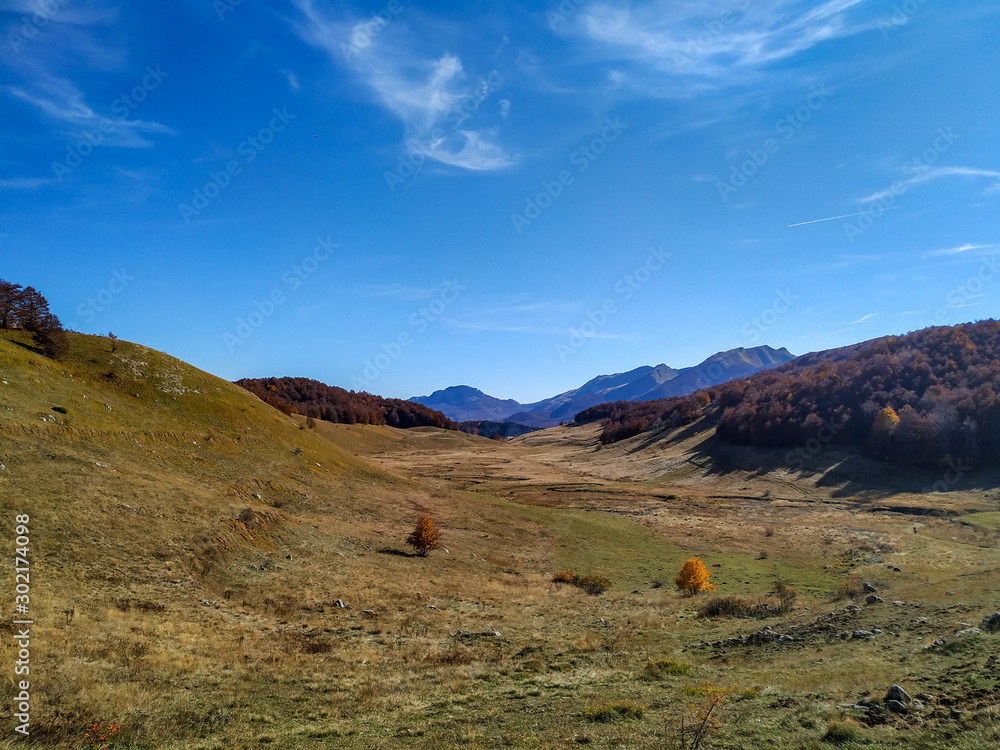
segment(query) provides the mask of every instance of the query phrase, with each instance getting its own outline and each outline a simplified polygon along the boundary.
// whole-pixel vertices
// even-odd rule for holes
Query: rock
[[[902,702],[895,700],[886,700],[883,705],[884,705],[886,709],[894,713],[906,713],[908,710],[907,706]]]
[[[861,608],[857,605],[851,604],[846,607],[845,610],[849,612],[856,612],[860,611]]]
[[[632,591],[632,595],[633,594],[641,595],[644,594],[644,591],[636,589]]]
[[[937,648],[942,648],[946,646],[946,642],[945,641],[941,639],[937,639],[932,643],[932,647]]]
[[[336,599],[332,604],[333,607],[347,609],[351,609],[351,607],[345,604],[341,599]]]
[[[956,631],[954,634],[955,637],[964,637],[976,635],[980,635],[984,632],[978,628],[973,627],[965,629]]]
[[[258,500],[260,500],[262,499],[262,495],[257,493],[255,493],[251,496],[254,498]]]
[[[962,711],[954,707],[950,707],[950,718],[955,719],[961,719],[964,715]]]
[[[883,702],[896,701],[906,704],[910,703],[912,700],[910,696],[902,687],[897,684],[893,684],[888,690]]]
[[[293,556],[291,554],[287,554],[289,555],[286,555],[286,559],[291,560],[293,559]]]
[[[880,597],[874,594],[870,594],[866,599],[866,604],[871,605],[871,604],[884,603],[884,600]]]
[[[871,632],[876,635],[880,635],[884,633],[883,632],[880,628],[875,627],[877,628],[873,628]]]
[[[854,630],[851,636],[855,639],[862,639],[869,640],[874,639],[874,635],[871,631],[863,630]]]
[[[1000,631],[1000,611],[984,618],[980,626],[981,629],[990,632],[996,632]]]
[[[429,605],[425,608],[433,610],[437,610],[438,608],[434,605]]]
[[[902,570],[898,567],[893,566],[892,569],[895,572],[902,572]]]
[[[363,614],[365,614],[371,616],[375,616],[375,614],[374,610],[368,609],[364,610],[363,609]]]
[[[892,605],[897,606],[904,606],[905,602],[897,600],[892,602]]]
[[[845,630],[840,633],[840,638],[845,640],[850,638],[851,634],[850,632]]]
[[[872,594],[877,593],[877,588],[869,582],[865,582],[862,587],[864,592]]]

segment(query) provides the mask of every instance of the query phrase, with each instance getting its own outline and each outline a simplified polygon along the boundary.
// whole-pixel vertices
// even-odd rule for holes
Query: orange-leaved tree
[[[709,582],[710,573],[700,559],[696,557],[691,557],[683,565],[675,579],[676,586],[690,595],[703,591],[714,591],[716,587]]]
[[[433,521],[428,515],[425,514],[420,516],[415,528],[405,542],[414,548],[419,556],[426,556],[427,552],[441,547],[440,540],[441,532],[435,525]]]

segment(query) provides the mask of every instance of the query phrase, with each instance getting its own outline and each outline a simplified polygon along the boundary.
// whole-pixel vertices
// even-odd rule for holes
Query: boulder
[[[874,594],[870,594],[866,599],[866,604],[870,605],[880,603],[884,603],[884,600],[880,597]]]
[[[873,594],[877,593],[877,588],[869,582],[865,582],[862,588],[865,593]]]
[[[884,702],[897,701],[904,704],[908,704],[912,701],[911,697],[902,687],[897,684],[893,684],[888,690],[884,699]]]
[[[990,632],[996,632],[1000,631],[1000,612],[997,612],[984,618],[980,626],[981,629]]]

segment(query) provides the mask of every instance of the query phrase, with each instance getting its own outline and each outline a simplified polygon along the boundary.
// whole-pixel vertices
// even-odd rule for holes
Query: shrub
[[[822,737],[822,741],[834,744],[845,744],[858,738],[858,732],[855,726],[846,722],[833,722],[828,726],[827,730]]]
[[[568,570],[563,570],[556,573],[553,577],[553,582],[558,583],[569,583],[574,585],[592,595],[597,596],[602,594],[612,586],[612,582],[605,577],[597,575],[580,575]]]
[[[666,676],[676,676],[688,674],[691,670],[691,665],[685,662],[668,659],[660,659],[662,660],[648,662],[645,668],[645,672],[648,677],[655,678],[662,678]]]
[[[832,600],[837,601],[845,599],[857,599],[863,592],[863,585],[857,574],[852,574],[849,580],[841,583],[832,595]]]
[[[723,617],[743,619],[762,619],[775,614],[766,603],[737,596],[711,598],[699,610],[699,617]]]
[[[714,591],[716,587],[708,582],[710,573],[700,559],[696,557],[692,557],[685,562],[675,579],[675,585],[681,590],[693,595],[702,591]]]
[[[434,524],[433,520],[428,515],[421,515],[413,531],[407,539],[406,543],[414,548],[418,555],[422,557],[427,555],[427,551],[441,548],[440,540],[441,532]]]
[[[773,595],[777,597],[779,601],[779,611],[784,614],[791,611],[797,596],[793,589],[780,581],[775,584]]]
[[[589,720],[595,722],[609,722],[624,718],[635,719],[639,719],[643,718],[645,711],[645,706],[640,705],[629,702],[623,703],[612,703],[596,706],[589,708],[584,711],[584,717]]]

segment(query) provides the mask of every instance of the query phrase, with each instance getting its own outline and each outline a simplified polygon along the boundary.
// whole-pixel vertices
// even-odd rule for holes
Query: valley
[[[111,748],[533,748],[677,746],[675,719],[693,720],[713,694],[726,693],[704,747],[984,748],[998,742],[997,632],[972,632],[1000,607],[997,475],[979,470],[943,492],[921,491],[940,477],[828,449],[795,468],[779,452],[719,444],[711,418],[601,446],[599,424],[558,427],[502,442],[442,429],[330,424],[281,414],[242,389],[146,347],[73,333],[65,360],[47,360],[17,331],[0,336],[0,500],[10,536],[16,514],[30,514],[32,583],[31,736],[0,738],[0,746],[83,747],[82,733],[94,722],[121,725]],[[672,582],[683,562],[692,555],[703,559],[718,590],[687,597]],[[424,512],[441,528],[443,549],[413,557],[404,540]],[[561,570],[608,578],[611,587],[598,597],[552,578]],[[744,606],[753,619],[707,612],[712,600]],[[883,698],[894,683],[909,693],[899,713]],[[17,654],[8,618],[0,651],[9,665]],[[790,606],[779,607],[778,582],[796,594]]]

